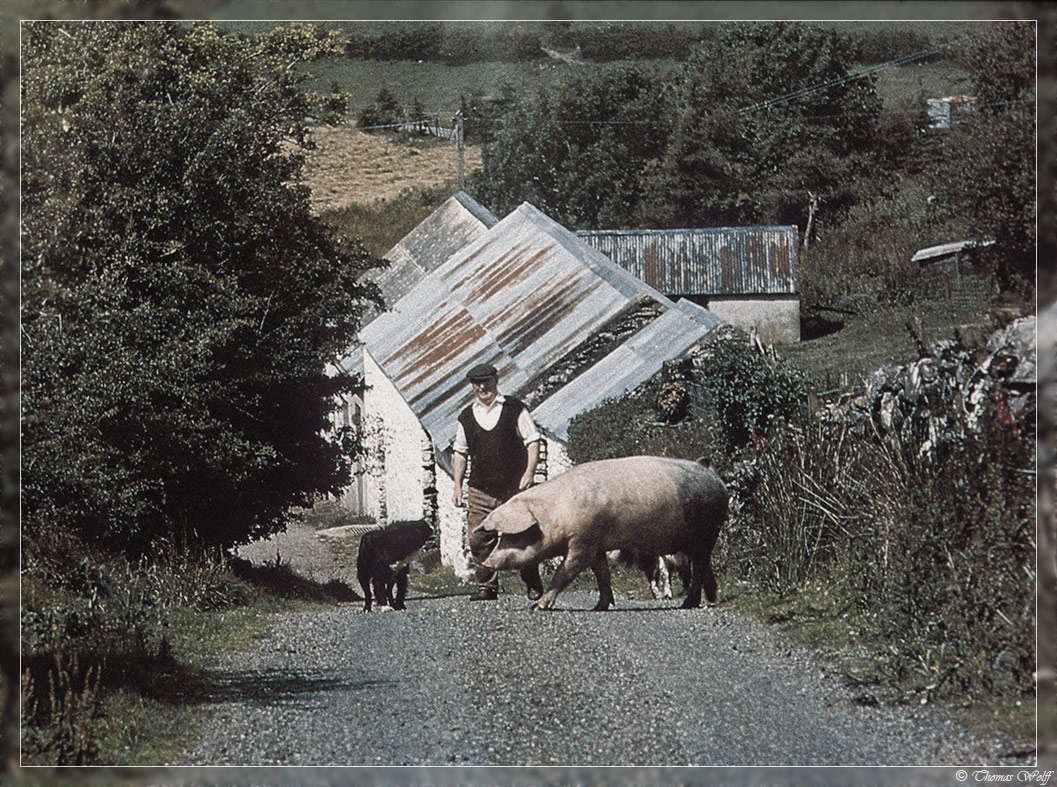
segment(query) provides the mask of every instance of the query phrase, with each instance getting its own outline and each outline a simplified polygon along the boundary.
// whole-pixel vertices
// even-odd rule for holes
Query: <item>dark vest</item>
[[[505,500],[517,493],[519,482],[527,467],[528,459],[527,449],[517,430],[517,420],[525,404],[508,396],[503,403],[498,423],[492,430],[483,430],[473,416],[472,405],[465,408],[458,418],[464,429],[471,459],[469,485],[493,497]]]

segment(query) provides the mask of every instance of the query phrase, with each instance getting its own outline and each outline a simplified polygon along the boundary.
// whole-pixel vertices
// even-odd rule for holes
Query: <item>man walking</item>
[[[492,511],[515,494],[531,486],[539,457],[540,436],[525,405],[514,398],[501,395],[498,390],[498,371],[490,364],[479,364],[466,374],[474,393],[474,402],[460,413],[454,445],[454,483],[453,502],[456,507],[463,507],[463,483],[469,458],[471,463],[466,504],[470,551],[475,563],[475,580],[479,588],[471,600],[495,600],[498,594],[498,572],[484,567],[480,563],[487,555],[491,544],[474,533],[474,529]],[[534,600],[542,596],[542,585],[537,566],[521,570],[521,576],[527,586],[527,597]]]

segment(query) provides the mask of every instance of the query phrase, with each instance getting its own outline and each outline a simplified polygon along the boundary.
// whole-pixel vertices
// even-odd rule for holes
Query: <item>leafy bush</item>
[[[803,376],[792,367],[763,355],[751,344],[734,341],[718,341],[709,345],[705,353],[696,360],[694,376],[697,380],[706,413],[723,436],[728,453],[765,434],[772,418],[788,418],[798,415],[805,404],[806,384]]]
[[[571,71],[552,89],[541,87],[536,93],[500,103],[506,111],[501,124],[486,129],[490,141],[484,153],[483,167],[471,176],[471,193],[500,216],[527,200],[569,228],[629,227],[641,197],[644,166],[663,152],[668,132],[668,101],[656,69],[633,63],[617,63],[586,70]]]
[[[381,126],[390,126],[402,122],[405,118],[405,110],[387,88],[382,88],[376,97],[372,105],[362,110],[357,118],[357,126],[362,129],[368,129]]]
[[[859,43],[859,60],[866,64],[876,64],[883,63],[935,49],[928,35],[918,30],[894,26],[890,26],[871,30],[861,35]],[[946,56],[943,51],[914,61],[918,63],[932,62]]]
[[[717,436],[708,421],[690,420],[674,426],[659,422],[655,408],[658,385],[654,382],[641,387],[629,396],[605,401],[597,407],[575,416],[570,423],[568,449],[570,460],[575,464],[602,459],[644,454],[690,459],[717,455]]]

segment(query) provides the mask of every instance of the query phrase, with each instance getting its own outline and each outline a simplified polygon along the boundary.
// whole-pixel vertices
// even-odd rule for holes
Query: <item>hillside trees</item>
[[[970,216],[975,238],[994,238],[996,243],[983,254],[990,259],[1003,290],[1033,290],[1036,242],[1036,136],[1035,115],[1036,79],[1036,30],[1032,22],[990,24],[957,52],[961,63],[973,76],[978,107],[972,120],[939,133],[946,134],[942,155],[934,171],[934,188],[942,206],[950,213]]]
[[[544,88],[528,100],[510,102],[500,128],[493,127],[481,172],[475,173],[474,188],[481,201],[501,215],[527,200],[573,229],[628,226],[637,211],[642,192],[642,178],[646,163],[657,158],[667,143],[667,105],[656,73],[642,66],[620,65],[573,73],[551,90]]]
[[[880,102],[870,77],[852,74],[854,44],[836,32],[796,22],[717,26],[707,43],[699,45],[677,73],[649,77],[630,66],[574,74],[555,89],[511,107],[503,128],[485,148],[482,176],[478,183],[480,198],[501,211],[527,199],[573,227],[677,227],[751,223],[807,224],[809,212],[817,212],[816,221],[838,217],[857,201],[859,187],[877,176],[871,170]]]
[[[351,433],[326,431],[333,395],[353,389],[357,380],[328,376],[325,365],[355,337],[361,304],[374,293],[359,278],[374,262],[359,246],[331,235],[309,212],[307,188],[295,185],[302,161],[285,146],[306,141],[305,117],[322,112],[302,90],[294,65],[329,43],[295,27],[250,41],[220,34],[213,25],[38,23],[23,26],[22,220],[23,524],[28,536],[63,527],[101,548],[145,553],[156,539],[226,547],[281,530],[290,505],[307,505],[316,493],[335,491],[348,477],[346,453],[356,452]]]
[[[812,203],[826,215],[838,214],[855,201],[855,191],[866,170],[880,103],[870,78],[852,76],[853,42],[834,31],[795,22],[746,25],[723,25],[712,44],[696,48],[671,86],[676,115],[675,130],[649,187],[658,196],[670,189],[682,197],[682,209],[668,214],[656,197],[641,218],[643,225],[702,226],[739,222],[806,225]]]

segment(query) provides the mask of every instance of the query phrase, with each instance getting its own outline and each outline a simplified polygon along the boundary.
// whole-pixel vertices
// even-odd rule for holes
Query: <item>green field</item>
[[[493,96],[502,84],[511,84],[519,94],[549,84],[578,69],[549,59],[542,55],[537,62],[513,63],[484,62],[458,66],[412,60],[363,61],[340,56],[315,61],[309,70],[313,75],[309,87],[328,91],[334,83],[350,96],[350,116],[372,103],[382,88],[388,89],[403,105],[410,106],[417,101],[430,115],[450,116],[459,106],[460,96]],[[921,96],[934,97],[963,93],[971,88],[967,76],[949,58],[931,63],[910,63],[876,70],[878,90],[888,111],[905,111],[920,106]],[[918,44],[911,39],[893,45],[893,57],[917,54],[910,49],[950,46],[949,52],[955,52],[959,42],[986,23],[979,22],[915,20],[847,21],[834,20],[817,22],[852,38],[881,34],[889,38],[912,33],[918,37]],[[426,22],[318,21],[322,29],[338,29],[349,35],[377,35],[384,29],[434,24]],[[564,48],[550,39],[559,33],[541,21],[453,22],[479,30],[492,26],[515,24],[539,36],[542,44]],[[258,34],[280,23],[267,21],[221,22],[226,29],[243,34]],[[576,28],[564,29],[560,34],[566,43],[577,40],[575,30],[582,26],[585,32],[613,22],[578,22]],[[674,60],[637,60],[666,70],[678,66]],[[590,63],[585,68],[608,68],[612,64]],[[680,24],[701,26],[700,20]],[[859,69],[878,67],[863,64]]]
[[[570,72],[562,67],[484,63],[461,66],[403,61],[365,61],[337,58],[313,63],[310,89],[327,90],[334,84],[349,95],[350,116],[354,117],[362,107],[370,106],[384,87],[403,105],[410,106],[417,100],[429,115],[440,115],[442,122],[448,120],[460,106],[460,96],[494,96],[502,84],[510,84],[520,93],[534,91],[537,87],[550,85]],[[938,97],[968,92],[972,87],[968,75],[948,61],[925,64],[909,64],[878,71],[876,87],[887,112],[915,111],[921,108],[920,97]],[[642,61],[668,70],[677,66],[673,61]],[[612,67],[607,65],[593,65],[588,68]]]
[[[461,96],[494,96],[505,83],[512,86],[518,94],[530,94],[539,87],[551,85],[569,73],[569,67],[529,64],[482,63],[461,66],[407,61],[369,61],[336,58],[315,62],[310,69],[313,77],[307,86],[311,89],[328,91],[333,83],[349,95],[350,114],[354,117],[361,108],[371,105],[384,87],[402,104],[411,107],[417,99],[428,115],[439,114],[443,122],[449,120],[459,107]],[[674,61],[640,61],[652,63],[660,68],[675,68]],[[611,64],[596,64],[588,68],[613,68]]]

